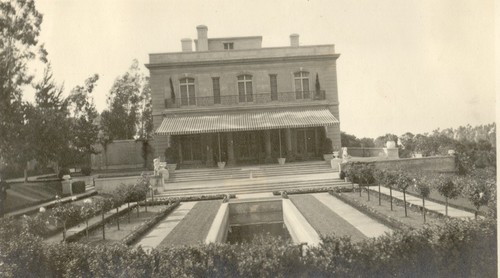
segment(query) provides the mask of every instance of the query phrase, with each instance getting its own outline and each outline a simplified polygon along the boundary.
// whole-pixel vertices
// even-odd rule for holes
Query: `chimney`
[[[192,52],[192,40],[189,38],[183,38],[185,39],[181,39],[182,51],[183,52]]]
[[[207,26],[203,25],[198,25],[200,26],[197,26],[198,39],[197,40],[197,51],[208,51],[208,41],[207,34],[208,30]]]
[[[299,47],[299,35],[297,34],[291,34],[290,37],[290,46],[293,47]]]

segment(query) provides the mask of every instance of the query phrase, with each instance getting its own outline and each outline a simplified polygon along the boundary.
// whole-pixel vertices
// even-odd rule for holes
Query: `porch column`
[[[213,156],[212,140],[213,136],[212,134],[205,134],[205,139],[206,145],[205,143],[206,153],[206,166],[209,167],[213,166],[214,165]]]
[[[265,130],[264,132],[265,150],[266,155],[265,160],[266,162],[270,162],[272,161],[271,152],[272,152],[271,145],[271,131],[269,130]]]
[[[285,130],[285,141],[286,147],[287,157],[289,157],[293,156],[292,149],[292,145],[291,130],[292,129],[288,128],[286,129]]]
[[[227,135],[227,165],[230,166],[235,164],[234,149],[233,134],[232,132],[228,132]]]

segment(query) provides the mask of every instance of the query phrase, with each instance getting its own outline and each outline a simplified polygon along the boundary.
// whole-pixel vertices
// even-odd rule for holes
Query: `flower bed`
[[[407,225],[396,219],[388,215],[379,212],[366,205],[352,200],[344,196],[338,192],[330,191],[329,193],[334,196],[351,206],[355,208],[377,221],[393,229],[398,230],[411,228],[411,226]]]
[[[406,206],[408,210],[412,210],[414,212],[420,213],[423,211],[423,207],[419,205],[414,204],[410,204],[408,201]],[[433,211],[426,209],[426,215],[441,218],[447,218],[450,216],[445,216],[445,215],[439,212]],[[393,204],[400,206],[404,206],[404,201],[400,199],[396,198],[393,197]],[[383,193],[381,193],[381,199],[390,202],[390,196]],[[370,189],[370,190],[374,195],[371,196],[376,196],[377,199],[378,197],[378,191],[374,190],[375,189]],[[422,198],[416,195],[411,195],[419,198]],[[408,195],[410,195],[407,191],[406,193]],[[398,191],[394,189],[393,189],[393,191]],[[428,200],[427,197],[426,200]]]
[[[160,221],[169,214],[176,208],[178,207],[180,203],[179,201],[175,201],[174,203],[170,203],[169,206],[159,213],[154,217],[144,222],[139,226],[131,233],[125,237],[122,241],[123,243],[127,245],[131,245],[135,243],[139,238],[145,234],[152,228]]]
[[[169,197],[155,198],[154,202],[149,201],[147,202],[149,206],[150,205],[167,204],[169,202],[179,201],[180,202],[200,201],[213,200],[224,199],[224,197],[228,194],[213,194],[211,195],[187,196],[179,197]],[[229,194],[230,198],[234,198],[237,196],[234,194]],[[144,202],[140,203],[143,204]]]
[[[117,217],[119,217],[131,211],[138,206],[137,205],[136,203],[132,204],[128,207],[122,210],[117,213],[115,213],[108,217],[105,217],[104,222],[105,223],[109,222]],[[75,242],[82,238],[86,233],[85,229],[82,229],[82,230],[74,234],[69,236],[66,238],[66,242]],[[93,224],[89,225],[88,230],[89,233],[101,227],[102,227],[102,221],[100,221]],[[94,217],[100,215],[100,212],[96,212]]]
[[[324,192],[328,192],[334,190],[340,192],[351,192],[353,188],[341,187],[317,187],[315,188],[294,189],[293,189],[281,191],[273,191],[273,195],[277,196],[282,195],[282,192],[286,192],[288,194],[286,195],[299,194],[320,193]]]

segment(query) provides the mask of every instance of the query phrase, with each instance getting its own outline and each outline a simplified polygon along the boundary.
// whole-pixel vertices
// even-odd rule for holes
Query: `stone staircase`
[[[214,168],[196,169],[186,169],[176,170],[172,177],[169,179],[169,183],[215,180],[238,179],[244,179],[249,177],[250,171],[241,169],[255,168],[259,170],[252,170],[252,177],[255,178],[295,175],[330,173],[334,171],[329,163],[322,161],[315,161],[311,162],[289,163],[283,165],[274,164],[268,165],[240,166],[234,167],[227,167],[223,169]]]
[[[214,168],[208,169],[177,170],[162,193],[155,195],[155,197],[163,197],[184,196],[205,195],[226,193],[235,194],[248,194],[278,191],[294,189],[303,189],[317,187],[327,187],[350,186],[350,184],[343,181],[338,178],[338,173],[333,172],[330,165],[325,162],[306,162],[302,163],[290,163],[283,165],[269,165],[234,167],[223,169],[218,169]],[[242,170],[242,168],[256,168],[252,172],[253,178],[250,178],[250,170]]]

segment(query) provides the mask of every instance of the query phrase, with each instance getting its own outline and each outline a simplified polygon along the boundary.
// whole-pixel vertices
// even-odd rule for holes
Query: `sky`
[[[408,131],[415,133],[430,132],[434,129],[491,123],[495,121],[495,52],[494,1],[436,0],[312,0],[254,1],[226,0],[197,1],[193,0],[106,1],[38,0],[35,5],[44,16],[40,41],[45,44],[56,82],[64,85],[66,93],[96,72],[100,76],[94,97],[97,109],[101,112],[106,106],[106,97],[115,79],[126,72],[134,58],[138,60],[147,75],[148,53],[180,52],[182,38],[196,38],[196,25],[208,25],[208,37],[263,36],[263,47],[289,46],[289,34],[299,33],[301,45],[334,44],[340,56],[337,62],[337,69],[341,130],[359,137],[375,137],[388,133],[400,135]],[[40,77],[43,69],[35,69],[35,74]],[[33,96],[26,93],[26,100]]]

